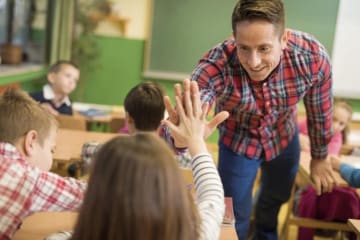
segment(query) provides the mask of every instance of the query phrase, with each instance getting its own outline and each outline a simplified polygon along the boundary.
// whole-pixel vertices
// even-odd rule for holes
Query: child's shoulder
[[[44,102],[46,100],[44,96],[44,91],[42,90],[38,90],[40,91],[30,92],[29,94],[34,100],[40,102]]]

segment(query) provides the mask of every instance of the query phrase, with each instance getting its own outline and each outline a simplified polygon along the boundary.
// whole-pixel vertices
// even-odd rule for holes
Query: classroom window
[[[48,0],[0,0],[0,53],[1,55],[0,76],[3,76],[15,74],[43,68],[47,61],[47,54],[47,38]]]

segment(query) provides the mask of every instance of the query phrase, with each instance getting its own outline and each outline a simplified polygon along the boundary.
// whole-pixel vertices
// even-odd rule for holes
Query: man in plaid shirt
[[[209,51],[199,62],[192,74],[191,79],[198,82],[201,92],[202,100],[211,104],[216,103],[216,113],[227,110],[231,116],[218,127],[220,132],[219,149],[219,171],[224,185],[225,195],[233,198],[237,234],[240,239],[246,239],[252,207],[252,187],[258,168],[261,167],[261,185],[255,209],[255,226],[254,239],[277,239],[277,217],[281,204],[287,201],[298,168],[300,152],[296,122],[296,106],[303,98],[307,113],[309,134],[311,143],[311,176],[314,181],[318,194],[331,191],[335,183],[331,166],[327,158],[327,144],[331,137],[332,93],[332,79],[330,61],[325,49],[314,37],[299,31],[285,29],[283,4],[281,0],[240,0],[233,9],[232,20],[233,38],[226,40]],[[169,101],[166,104],[170,119],[176,122],[176,114]],[[186,145],[177,142],[176,147],[182,147]]]
[[[48,172],[52,163],[52,154],[55,148],[57,125],[55,118],[27,95],[26,93],[8,88],[0,98],[0,209],[0,239],[11,239],[16,230],[20,227],[23,219],[35,212],[44,211],[54,211],[77,210],[82,202],[83,198],[83,194],[86,187],[85,183],[80,182],[74,179],[66,179],[52,173]]]

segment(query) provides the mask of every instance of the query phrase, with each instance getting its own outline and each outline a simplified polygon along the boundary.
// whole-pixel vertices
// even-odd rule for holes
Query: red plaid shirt
[[[331,137],[332,93],[332,76],[329,58],[323,46],[311,36],[302,32],[289,30],[289,37],[287,47],[283,51],[279,65],[264,82],[256,84],[249,79],[247,74],[240,64],[237,55],[236,42],[232,39],[228,39],[211,50],[202,58],[192,74],[191,79],[197,81],[201,90],[202,100],[213,104],[216,100],[216,112],[226,109],[231,115],[224,123],[219,126],[220,140],[238,154],[243,154],[250,158],[264,158],[270,160],[278,156],[293,138],[296,131],[296,105],[303,98],[307,113],[309,134],[311,141],[311,153],[313,158],[322,159],[327,156],[327,144]]]
[[[18,228],[25,217],[35,212],[44,211],[57,211],[74,210],[78,209],[83,199],[83,195],[86,185],[74,179],[66,179],[52,173],[41,171],[40,169],[30,166],[20,153],[16,149],[12,144],[0,142],[0,239],[11,239],[13,235]]]

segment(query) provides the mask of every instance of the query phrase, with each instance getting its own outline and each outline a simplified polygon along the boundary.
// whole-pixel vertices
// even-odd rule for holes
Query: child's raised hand
[[[171,120],[172,119],[163,121],[170,129],[174,138],[181,142],[188,143],[190,153],[192,156],[198,153],[206,151],[206,147],[203,138],[205,131],[205,112],[202,111],[199,93],[197,85],[195,82],[191,82],[191,84],[189,80],[184,80],[183,85],[183,89],[182,100],[179,96],[175,96],[176,104],[176,114],[178,118],[178,125],[174,124]]]
[[[174,124],[170,119],[163,122],[169,127],[174,138],[181,142],[186,143],[189,148],[189,153],[193,156],[199,153],[206,151],[206,146],[204,140],[205,131],[206,125],[206,119],[205,119],[208,106],[206,103],[202,108],[201,104],[199,90],[196,82],[187,80],[184,80],[183,84],[183,88],[182,99],[177,95],[175,96],[176,100],[176,113],[179,122],[178,125]]]
[[[180,84],[176,84],[174,88],[175,97],[176,101],[176,108],[172,105],[169,97],[167,96],[164,97],[165,106],[169,115],[169,119],[163,122],[171,129],[169,126],[170,122],[172,125],[179,126],[180,118],[179,113],[178,106],[182,106],[185,113],[186,111],[186,106],[185,95],[188,94],[188,97],[191,96],[189,99],[193,104],[197,101],[197,108],[201,109],[202,112],[203,122],[205,125],[203,136],[205,139],[212,134],[218,125],[228,118],[229,112],[223,111],[217,114],[210,121],[206,121],[205,118],[209,108],[208,103],[202,105],[200,99],[200,95],[197,83],[186,79],[183,82],[183,90],[181,90]],[[177,147],[185,147],[189,146],[189,142],[182,137],[178,136],[175,131],[171,131],[171,134],[174,139],[175,145]]]

